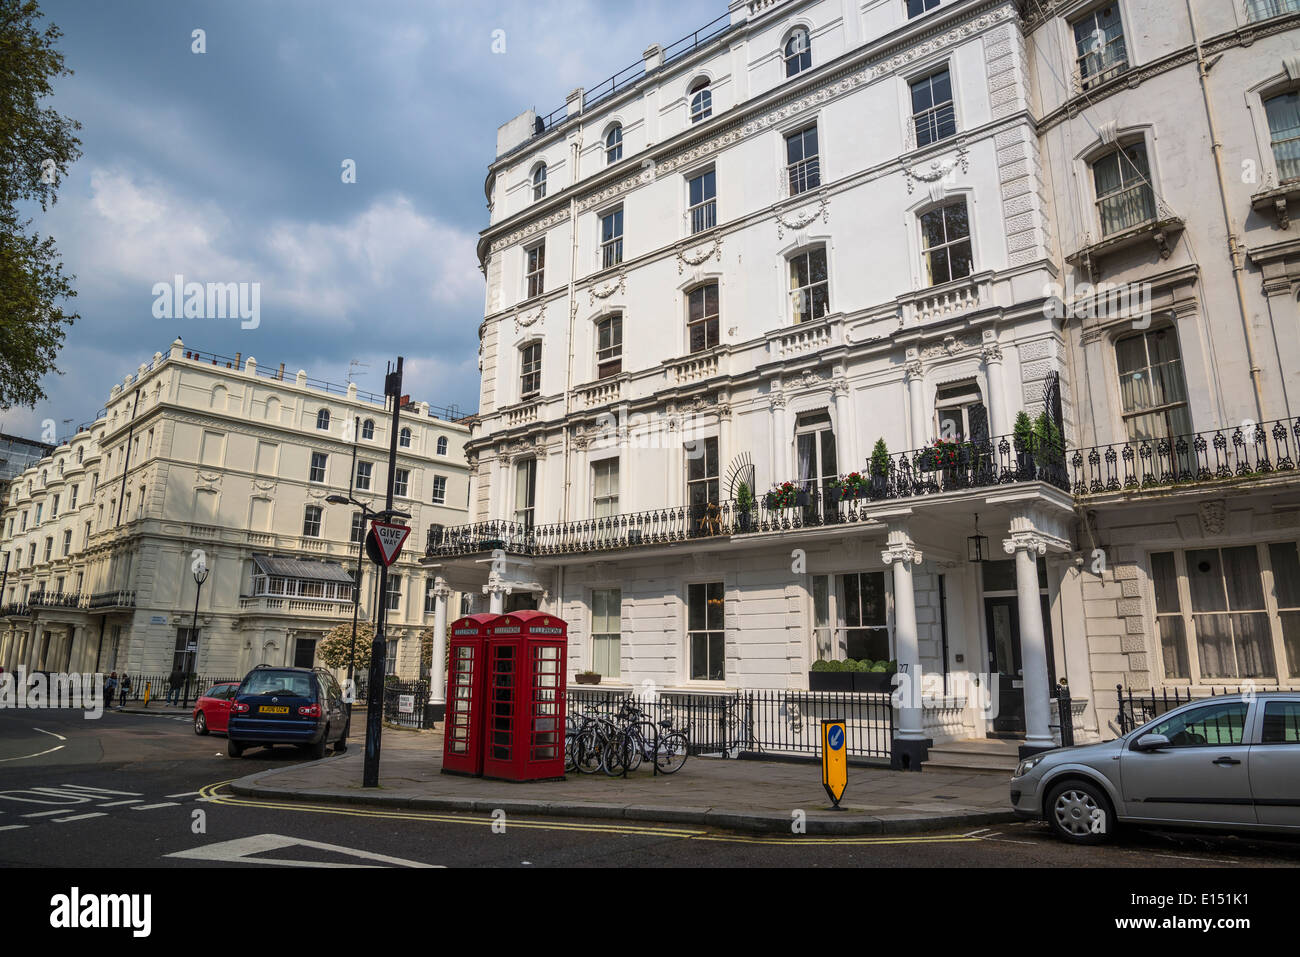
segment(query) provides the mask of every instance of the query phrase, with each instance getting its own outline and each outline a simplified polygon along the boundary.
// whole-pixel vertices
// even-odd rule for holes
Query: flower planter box
[[[809,690],[814,691],[825,691],[848,692],[854,691],[854,672],[809,671]]]
[[[574,678],[575,684],[588,685],[598,685],[601,680],[601,675],[597,673],[577,673]]]
[[[852,672],[853,691],[868,693],[893,693],[893,678],[897,672]]]

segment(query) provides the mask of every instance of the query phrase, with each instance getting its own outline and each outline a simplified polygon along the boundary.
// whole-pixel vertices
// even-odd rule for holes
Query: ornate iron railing
[[[1245,477],[1292,471],[1296,469],[1296,451],[1300,449],[1300,418],[1293,420],[1275,420],[1250,426],[1201,432],[1161,439],[1144,439],[1074,450],[1070,455],[1071,491],[1076,496]]]
[[[534,556],[584,553],[669,544],[713,537],[776,532],[870,520],[870,503],[1027,482],[1045,482],[1067,491],[1069,486],[1064,449],[1043,445],[1033,438],[1000,437],[974,442],[951,442],[889,456],[875,471],[864,469],[862,481],[849,488],[804,484],[788,495],[769,493],[758,497],[745,509],[734,500],[691,504],[539,526],[500,520],[429,530],[425,554],[450,556],[476,554],[500,549],[508,553]]]

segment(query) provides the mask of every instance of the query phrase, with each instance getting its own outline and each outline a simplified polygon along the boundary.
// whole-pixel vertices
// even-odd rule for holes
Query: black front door
[[[294,667],[303,668],[314,668],[316,639],[297,638],[295,645],[295,654]]]
[[[993,719],[993,729],[995,733],[1025,734],[1025,719],[1022,664],[1019,629],[1018,599],[1014,597],[985,597],[985,603],[990,679],[998,682],[997,712]]]

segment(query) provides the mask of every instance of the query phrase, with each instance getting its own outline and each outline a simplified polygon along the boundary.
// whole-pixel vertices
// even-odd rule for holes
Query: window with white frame
[[[515,504],[514,521],[526,529],[530,529],[534,526],[536,495],[536,459],[530,458],[516,463],[515,478]]]
[[[316,483],[322,483],[326,481],[326,474],[327,454],[322,452],[312,452],[311,463],[309,477],[309,481]]]
[[[786,78],[791,77],[811,68],[812,62],[809,34],[806,28],[801,27],[794,30],[786,40],[783,53]]]
[[[432,504],[445,504],[447,479],[445,476],[434,476],[433,480],[432,497]]]
[[[77,506],[79,485],[71,485],[69,492],[69,509],[75,509]]]
[[[1263,100],[1269,129],[1271,147],[1280,184],[1300,179],[1300,90],[1291,90]]]
[[[350,543],[361,543],[364,537],[366,521],[365,514],[361,512],[355,512],[352,517],[350,536]]]
[[[63,531],[62,552],[62,556],[66,557],[70,554],[72,542],[72,529],[67,529]]]
[[[789,195],[797,195],[820,186],[820,173],[817,126],[814,124],[785,136],[787,168],[787,180]]]
[[[941,0],[905,0],[907,16],[909,19],[920,15],[925,12],[935,8],[940,4]]]
[[[690,670],[690,680],[725,681],[725,607],[724,586],[723,582],[689,583],[687,590],[687,618]]]
[[[935,400],[935,437],[951,441],[961,441],[981,443],[989,439],[988,414],[978,384],[973,381],[943,385],[939,388]]]
[[[703,285],[691,291],[688,295],[688,339],[690,352],[694,353],[719,345],[719,288],[716,282]]]
[[[1176,331],[1170,326],[1147,331],[1118,340],[1115,347],[1123,419],[1129,439],[1134,441],[1169,439],[1192,432],[1180,350]]]
[[[405,448],[410,448],[412,444],[412,430],[408,427],[403,427],[399,433],[399,446]]]
[[[386,608],[390,611],[400,611],[402,576],[399,575],[389,574],[387,578],[385,597],[386,597]]]
[[[620,678],[621,640],[621,588],[593,589],[591,609],[592,661],[591,669],[606,678]]]
[[[973,268],[969,218],[966,200],[963,198],[921,214],[920,221],[928,285],[933,286],[969,276]]]
[[[853,572],[839,575],[816,575],[812,577],[814,639],[817,658],[827,660],[842,660],[846,659],[878,661],[890,659],[890,639],[887,621],[887,596],[884,572]]]
[[[826,246],[820,245],[790,257],[789,262],[790,290],[793,322],[797,324],[822,318],[829,312],[829,291]]]
[[[1128,67],[1127,52],[1119,4],[1111,2],[1099,5],[1071,23],[1075,43],[1077,72],[1082,88],[1086,90],[1123,73]]]
[[[616,457],[592,463],[593,517],[598,518],[612,517],[618,513],[619,495],[619,461]]]
[[[316,538],[321,536],[321,528],[322,508],[319,506],[309,506],[305,507],[303,531],[303,536]]]
[[[399,469],[394,470],[394,495],[406,497],[409,493],[409,469]]]
[[[1164,677],[1168,679],[1190,679],[1193,684],[1239,679],[1292,680],[1300,676],[1300,552],[1294,539],[1265,543],[1159,552],[1150,555],[1154,603]]]
[[[1156,219],[1156,207],[1145,145],[1138,142],[1120,148],[1092,162],[1097,211],[1102,234],[1106,237]]]
[[[623,133],[621,125],[615,124],[608,132],[605,139],[605,148],[607,165],[620,161],[623,154]]]
[[[444,436],[440,436],[437,441],[436,446],[436,454],[441,455],[446,455],[448,450],[448,439]]]
[[[328,431],[330,426],[330,412],[326,409],[322,409],[318,411],[316,422],[316,429],[321,430]]]
[[[374,420],[370,419],[366,419],[362,425],[361,438],[364,440],[373,440],[374,436],[375,428]]]
[[[541,356],[541,342],[532,342],[520,348],[520,396],[522,400],[538,395],[540,390]]]
[[[711,168],[688,179],[688,212],[692,234],[713,228],[717,224],[716,207],[716,179],[715,170]]]
[[[622,318],[621,314],[615,314],[599,320],[596,325],[597,348],[596,352],[597,378],[600,379],[619,374],[621,370],[621,360],[623,339]]]
[[[601,231],[601,254],[602,268],[606,269],[619,264],[623,261],[623,208],[621,205],[600,215]]]
[[[368,462],[358,461],[356,468],[356,475],[355,488],[358,490],[370,490],[373,471],[373,463]]]
[[[796,444],[798,479],[804,489],[814,493],[823,488],[832,480],[838,477],[836,442],[829,415],[825,410],[801,414],[796,421]]]
[[[426,580],[426,591],[424,609],[426,615],[435,613],[436,609],[436,596],[437,582],[436,578],[431,577]]]
[[[536,166],[532,174],[532,195],[533,201],[538,201],[546,196],[547,179],[547,168],[544,163]]]
[[[945,68],[909,83],[911,97],[912,123],[916,147],[921,148],[955,135],[956,123],[949,68]]]
[[[692,515],[704,515],[706,506],[719,503],[718,440],[715,436],[697,439],[685,445],[685,453],[687,461],[687,501],[692,509]]]
[[[544,293],[545,247],[545,240],[525,249],[527,298],[531,299]]]
[[[712,104],[709,80],[703,78],[696,81],[692,86],[690,92],[690,119],[692,123],[700,122],[710,117],[712,113]]]

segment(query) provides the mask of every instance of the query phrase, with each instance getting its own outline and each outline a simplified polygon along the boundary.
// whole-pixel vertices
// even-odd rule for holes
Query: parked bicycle
[[[671,718],[662,719],[655,725],[644,710],[631,702],[626,702],[618,715],[623,724],[606,743],[602,753],[602,765],[607,775],[613,776],[637,770],[643,759],[653,761],[659,772],[667,774],[674,773],[683,766],[688,755],[689,741],[688,729],[674,729]]]
[[[579,719],[577,726],[567,730],[565,741],[566,771],[576,771],[581,773],[592,774],[601,769],[603,751],[608,741],[617,731],[614,722],[593,706],[587,708]]]

